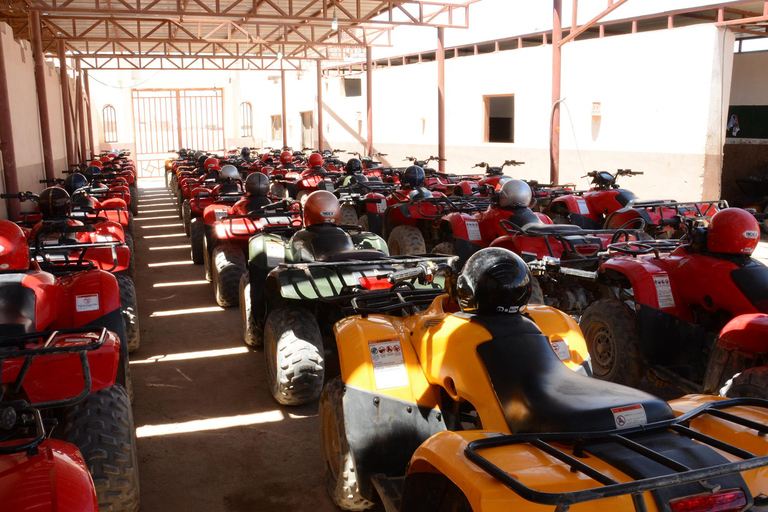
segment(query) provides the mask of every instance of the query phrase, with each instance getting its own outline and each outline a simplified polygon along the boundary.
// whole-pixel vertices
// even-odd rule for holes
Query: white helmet
[[[516,179],[512,179],[507,181],[503,184],[499,193],[499,205],[506,208],[527,207],[531,204],[532,197],[532,193],[528,184],[521,180]]]
[[[219,170],[219,175],[221,179],[240,179],[240,174],[235,166],[231,165],[225,165]]]

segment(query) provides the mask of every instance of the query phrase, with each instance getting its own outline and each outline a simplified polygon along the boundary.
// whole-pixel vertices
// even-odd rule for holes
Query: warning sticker
[[[587,204],[585,200],[581,198],[576,199],[580,214],[585,215],[589,215],[590,211]]]
[[[76,296],[76,312],[82,312],[99,310],[99,298],[98,294],[92,294],[90,295],[82,295]]]
[[[643,406],[639,404],[616,408],[612,408],[611,411],[614,417],[616,427],[620,429],[633,427],[646,424],[647,422],[647,418]]]
[[[669,277],[667,273],[659,273],[661,274],[654,275],[653,278],[657,293],[659,308],[668,308],[675,307],[675,301],[671,289]]]
[[[570,360],[570,353],[568,345],[567,340],[563,339],[558,339],[560,340],[551,341],[552,348],[559,358],[561,360]]]
[[[228,213],[227,210],[221,209],[216,209],[214,212],[215,220],[219,220],[227,216]]]
[[[369,350],[371,355],[376,385],[377,389],[386,389],[407,386],[409,382],[402,352],[402,348],[398,337],[369,341]]]
[[[383,214],[386,210],[387,206],[387,203],[385,198],[381,198],[379,202],[376,203],[377,209],[377,213]]]
[[[482,240],[478,222],[472,220],[468,220],[465,222],[469,240],[477,241]]]

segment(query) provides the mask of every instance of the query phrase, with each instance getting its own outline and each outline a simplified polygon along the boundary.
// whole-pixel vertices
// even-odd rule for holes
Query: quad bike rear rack
[[[86,258],[88,249],[105,248],[111,248],[112,267],[104,270],[111,273],[118,267],[119,263],[116,248],[125,244],[118,241],[68,244],[46,245],[39,242],[30,248],[31,255],[44,270],[54,273],[65,272],[73,272],[98,268],[94,262]],[[81,251],[76,261],[69,255],[74,251]]]
[[[708,403],[674,419],[622,429],[596,432],[552,433],[502,435],[471,441],[463,452],[468,459],[526,500],[538,504],[555,506],[555,512],[565,512],[574,504],[630,494],[636,512],[647,512],[647,507],[643,496],[644,492],[687,483],[702,482],[707,479],[768,466],[768,456],[758,456],[734,445],[691,429],[690,422],[696,418],[708,415],[755,431],[761,436],[768,434],[768,426],[736,415],[723,410],[731,407],[744,406],[768,409],[768,400],[755,398],[734,398]],[[559,493],[543,492],[527,486],[480,454],[482,450],[525,443],[570,466],[571,472],[580,472],[603,486]],[[586,445],[597,442],[614,442],[675,472],[674,473],[621,483],[590,466],[578,458]],[[628,434],[670,431],[743,460],[697,469],[690,468],[630,439]],[[572,445],[572,455],[563,450],[563,445]]]
[[[230,234],[234,235],[233,230],[233,221],[238,220],[243,220],[248,232],[236,234],[239,236],[251,236],[262,233],[285,233],[288,237],[295,232],[301,226],[293,226],[290,221],[292,219],[300,218],[300,211],[292,211],[290,212],[280,212],[259,214],[243,215],[233,215],[224,217],[215,221],[222,223]],[[266,225],[260,228],[256,225],[256,221],[271,218],[284,218],[289,220],[289,223],[285,224]]]

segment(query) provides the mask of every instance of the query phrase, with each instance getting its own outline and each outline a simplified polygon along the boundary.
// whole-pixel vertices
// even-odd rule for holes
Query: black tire
[[[288,189],[284,185],[277,183],[273,183],[270,187],[269,191],[271,195],[278,199],[284,199],[289,197]]]
[[[390,234],[388,240],[389,253],[393,256],[401,255],[422,254],[426,254],[426,246],[424,238],[421,232],[417,227],[409,225],[402,225],[394,228]]]
[[[204,245],[205,235],[205,227],[201,217],[193,219],[190,227],[191,249],[191,258],[194,263],[195,264],[199,265],[204,263],[204,255],[205,249]]]
[[[531,296],[529,300],[529,304],[545,304],[544,297],[541,285],[536,277],[532,277],[532,291]]]
[[[455,246],[453,242],[444,242],[437,244],[433,249],[431,253],[436,254],[455,255],[456,253]]]
[[[358,218],[358,220],[357,224],[361,227],[363,231],[369,231],[369,225],[367,213],[364,214]]]
[[[359,479],[357,475],[355,459],[347,441],[343,408],[343,398],[346,387],[340,377],[334,377],[326,386],[321,395],[319,405],[319,413],[320,435],[326,468],[326,487],[333,502],[341,509],[347,511],[362,511],[370,508],[375,504],[362,496],[359,489]]]
[[[731,398],[739,397],[768,398],[768,367],[764,366],[750,368],[736,375],[726,383],[721,392],[722,395]]]
[[[761,222],[760,223],[760,227],[763,234],[767,234],[768,236],[768,219],[766,219]]]
[[[241,316],[243,339],[246,344],[250,346],[258,347],[262,345],[261,331],[258,328],[252,314],[250,288],[250,275],[246,271],[241,277],[239,284],[239,308]]]
[[[191,223],[192,219],[190,202],[186,199],[182,204],[181,210],[182,212],[182,219],[183,223],[184,231],[187,236],[191,236]]]
[[[129,186],[129,191],[131,198],[130,205],[130,209],[133,215],[138,215],[139,211],[138,212],[139,196],[138,189],[135,183]]]
[[[133,213],[129,211],[128,214],[128,222],[127,231],[131,236],[135,236],[135,228],[134,217]]]
[[[211,251],[208,246],[208,241],[207,237],[203,236],[203,263],[205,274],[205,278],[209,283],[213,281],[212,270],[212,264]]]
[[[133,235],[125,231],[124,236],[125,240],[125,244],[130,250],[129,262],[127,270],[121,272],[121,274],[129,276],[132,280],[135,276],[135,243]]]
[[[311,192],[311,191],[306,190],[302,190],[297,193],[296,200],[297,201],[302,202],[302,205],[305,204],[301,201],[305,201],[305,199],[304,198],[308,196]],[[345,225],[342,221],[340,224]]]
[[[346,204],[341,206],[340,212],[340,216],[339,225],[357,226],[359,222],[358,217],[356,210],[354,206],[350,204]]]
[[[590,355],[594,374],[596,378],[634,387],[638,386],[643,375],[643,366],[639,350],[639,334],[635,314],[627,305],[616,299],[602,299],[593,303],[585,310],[580,322],[580,326],[585,338]]]
[[[178,193],[179,188],[178,183],[178,177],[175,173],[171,173],[171,179],[170,177],[171,185],[171,190],[174,195],[177,195]]]
[[[234,244],[230,243],[223,243],[216,246],[212,254],[212,281],[217,304],[223,308],[237,306],[239,302],[239,284],[242,276],[247,273],[245,257],[241,248]]]
[[[128,351],[133,352],[139,348],[140,344],[140,337],[139,318],[135,286],[133,281],[129,276],[123,275],[116,275],[120,291],[121,309],[121,314],[125,325]]]
[[[83,401],[64,410],[59,434],[62,439],[75,445],[81,452],[93,479],[98,500],[99,510],[119,512],[137,512],[139,505],[139,480],[134,423],[128,394],[123,386],[117,384],[111,387],[90,393]]]
[[[300,405],[312,402],[318,398],[322,390],[324,377],[324,367],[322,337],[315,317],[304,307],[279,307],[268,314],[264,331],[264,351],[266,363],[267,378],[272,395],[278,403],[285,405]]]

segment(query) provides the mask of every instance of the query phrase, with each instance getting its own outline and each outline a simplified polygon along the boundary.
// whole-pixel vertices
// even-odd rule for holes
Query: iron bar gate
[[[181,147],[209,152],[224,151],[225,146],[222,89],[132,89],[132,96],[134,116],[134,128],[137,152],[136,159],[141,177],[162,177],[164,160],[168,157],[168,152]]]

